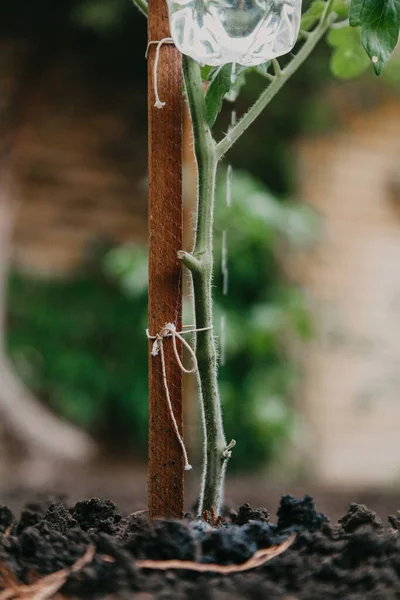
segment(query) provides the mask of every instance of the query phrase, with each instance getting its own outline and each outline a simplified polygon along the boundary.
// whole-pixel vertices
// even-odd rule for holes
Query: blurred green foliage
[[[40,280],[14,273],[10,280],[8,304],[8,351],[20,375],[34,392],[53,409],[92,432],[98,437],[145,455],[147,434],[147,343],[144,333],[147,321],[147,252],[142,247],[127,246],[109,250],[73,278],[66,280]],[[226,434],[238,440],[231,468],[254,468],[274,457],[292,431],[294,419],[291,397],[299,374],[297,366],[288,357],[287,344],[293,337],[307,339],[313,332],[306,300],[300,291],[283,279],[280,261],[282,250],[307,245],[317,229],[315,215],[306,207],[279,201],[266,190],[264,185],[244,172],[233,172],[232,205],[228,210],[225,200],[226,181],[222,172],[218,187],[216,212],[215,331],[219,335],[222,314],[226,323],[225,365],[219,368]],[[221,250],[222,228],[226,229],[228,241],[229,295],[222,296]]]
[[[40,280],[14,272],[10,279],[8,294],[8,324],[7,345],[9,354],[22,378],[35,393],[54,410],[112,444],[123,444],[145,454],[147,434],[147,344],[144,334],[147,318],[147,289],[135,295],[127,296],[117,284],[92,265],[69,280]]]

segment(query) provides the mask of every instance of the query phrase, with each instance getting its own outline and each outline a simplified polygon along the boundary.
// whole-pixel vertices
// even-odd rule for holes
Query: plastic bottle
[[[201,63],[209,65],[220,65],[228,63],[236,63],[246,66],[254,66],[289,52],[295,44],[299,31],[301,15],[301,0],[167,0],[169,10],[171,35],[177,48],[184,54],[188,55]]]

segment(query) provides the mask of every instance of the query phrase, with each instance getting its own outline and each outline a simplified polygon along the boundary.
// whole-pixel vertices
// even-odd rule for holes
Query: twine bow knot
[[[197,358],[193,349],[183,336],[185,334],[211,330],[212,327],[197,329],[189,327],[180,332],[177,331],[176,326],[172,323],[166,323],[157,335],[151,335],[148,328],[146,331],[147,339],[153,340],[151,354],[154,358],[160,355],[161,359],[162,372],[164,388],[169,410],[175,433],[182,449],[184,460],[184,470],[191,470],[192,468],[188,460],[187,452],[173,411],[167,379],[165,359],[164,344],[165,339],[172,338],[173,349],[176,360],[183,373],[190,374],[197,372],[198,368]],[[186,369],[180,358],[177,346],[177,338],[186,347],[191,357],[193,364],[191,369]]]
[[[184,339],[183,334],[192,333],[198,331],[203,331],[207,329],[195,330],[197,329],[192,329],[180,332],[176,331],[176,326],[172,323],[167,323],[161,330],[159,333],[154,336],[150,336],[147,329],[147,335],[149,339],[154,339],[151,354],[154,356],[163,355],[163,343],[166,338],[171,337],[172,340],[175,357],[180,368],[184,373],[191,374],[197,372],[198,368],[197,359],[194,351],[188,342]],[[178,338],[187,349],[193,361],[193,365],[191,369],[186,369],[181,360],[179,354],[177,347],[177,340]]]

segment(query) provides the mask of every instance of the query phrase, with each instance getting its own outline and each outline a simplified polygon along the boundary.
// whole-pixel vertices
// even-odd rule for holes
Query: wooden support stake
[[[157,74],[158,93],[165,106],[161,109],[155,108],[154,79],[153,71],[157,45],[151,45],[148,56],[148,110],[149,132],[148,166],[149,170],[149,328],[151,336],[159,333],[166,323],[173,322],[180,331],[182,306],[181,266],[177,259],[177,252],[182,248],[182,73],[180,53],[171,43],[161,46]],[[182,451],[175,434],[168,408],[162,376],[161,358],[150,356],[152,341],[149,346],[149,472],[148,476],[149,516],[150,520],[156,517],[181,517],[183,513],[183,460]],[[182,432],[182,374],[174,357],[171,339],[166,339],[164,344],[167,380],[176,421]],[[150,0],[148,18],[148,41],[153,42],[170,36],[167,6],[166,0]]]

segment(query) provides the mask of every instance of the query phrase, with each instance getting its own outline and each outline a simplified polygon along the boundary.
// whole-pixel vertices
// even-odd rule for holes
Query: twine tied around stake
[[[184,326],[184,330],[180,332],[176,331],[176,326],[172,323],[166,323],[157,335],[150,335],[149,329],[145,329],[148,340],[154,340],[152,347],[151,354],[154,357],[160,355],[161,359],[162,372],[164,388],[170,414],[176,436],[182,449],[184,460],[184,469],[187,471],[193,469],[188,460],[186,448],[183,440],[173,411],[167,379],[164,348],[164,340],[167,338],[172,338],[173,349],[177,363],[182,371],[187,374],[192,374],[198,372],[198,365],[196,356],[194,351],[188,342],[184,339],[183,335],[193,333],[211,330],[213,326],[197,329],[190,326]],[[192,359],[193,365],[191,369],[186,369],[180,358],[177,346],[177,339],[179,339],[189,352]]]
[[[159,96],[158,89],[158,66],[160,54],[160,50],[163,44],[174,44],[174,40],[170,37],[166,37],[158,41],[150,41],[147,46],[145,57],[147,60],[149,50],[151,45],[157,45],[155,59],[153,69],[153,81],[155,97],[155,102],[154,106],[159,109],[162,109],[166,103],[161,101]]]

